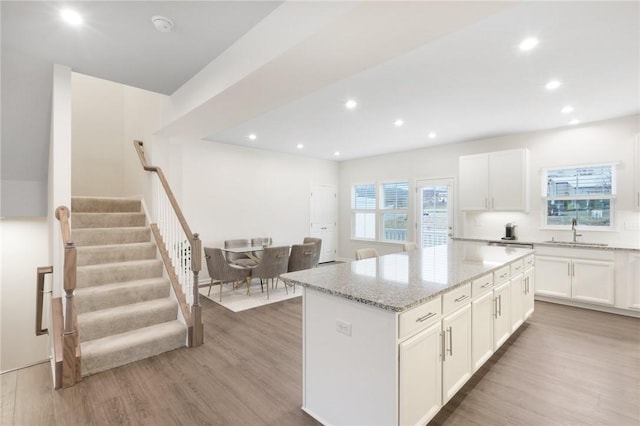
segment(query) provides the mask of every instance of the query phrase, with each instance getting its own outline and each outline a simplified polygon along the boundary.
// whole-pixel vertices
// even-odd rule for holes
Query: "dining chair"
[[[250,267],[254,266],[258,263],[251,258],[246,254],[240,253],[224,252],[228,263],[237,265],[245,267]],[[231,248],[248,247],[252,244],[249,239],[235,239],[231,240],[224,240],[224,248]]]
[[[251,268],[251,274],[252,278],[266,279],[267,295],[268,300],[270,296],[269,291],[269,279],[278,281],[281,274],[287,272],[289,257],[289,246],[278,246],[276,247],[268,247],[264,249],[263,255],[261,261],[255,266]]]
[[[319,263],[319,259],[321,255],[322,238],[306,237],[303,239],[303,243],[308,243],[313,242],[315,245],[315,251],[313,257],[313,267],[316,267]]]
[[[316,249],[316,245],[313,241],[305,244],[297,244],[292,246],[289,259],[287,272],[292,272],[314,268],[314,258]],[[286,281],[283,281],[285,286],[286,293],[288,294],[288,285]],[[292,284],[294,293],[295,293],[295,284]]]
[[[378,257],[378,254],[375,248],[364,248],[362,249],[357,249],[356,252],[356,260],[360,260],[370,258]]]
[[[257,246],[268,247],[272,245],[272,238],[270,237],[257,237],[251,239],[251,246]],[[263,253],[262,251],[253,251],[253,256],[259,259],[262,257]]]
[[[221,303],[222,300],[222,290],[223,284],[231,282],[235,287],[235,283],[244,281],[247,285],[247,292],[249,289],[251,269],[228,263],[221,249],[205,247],[204,249],[206,262],[209,275],[211,279],[208,294],[209,297],[214,280],[218,280],[220,283],[220,293],[219,297]]]
[[[417,244],[414,242],[407,242],[403,244],[403,251],[405,252],[417,249]]]

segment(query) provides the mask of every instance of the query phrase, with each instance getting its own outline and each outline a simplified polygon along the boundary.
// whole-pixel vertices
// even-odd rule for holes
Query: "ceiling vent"
[[[155,28],[160,32],[167,33],[171,31],[174,25],[172,21],[169,18],[162,16],[157,15],[152,17],[151,20]]]

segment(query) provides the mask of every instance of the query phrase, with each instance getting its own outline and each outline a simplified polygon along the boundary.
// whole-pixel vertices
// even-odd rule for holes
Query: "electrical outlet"
[[[351,336],[351,323],[338,319],[336,321],[336,331],[347,336]]]

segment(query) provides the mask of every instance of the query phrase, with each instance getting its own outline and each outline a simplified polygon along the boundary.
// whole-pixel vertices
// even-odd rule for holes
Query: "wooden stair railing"
[[[144,170],[156,175],[160,183],[157,187],[156,198],[156,223],[151,224],[151,229],[159,249],[168,277],[172,284],[182,312],[188,327],[188,346],[195,347],[203,344],[203,326],[201,318],[201,307],[199,301],[199,289],[198,276],[201,269],[201,241],[198,234],[192,232],[189,226],[161,168],[149,165],[146,159],[142,141],[133,140],[133,144]]]
[[[56,377],[61,379],[61,387],[70,387],[81,380],[81,356],[78,336],[77,317],[74,296],[74,292],[76,288],[77,260],[77,252],[75,244],[71,241],[70,212],[66,206],[61,206],[56,209],[55,216],[60,222],[62,238],[64,246],[63,287],[65,294],[65,300],[63,318],[62,341],[62,351],[61,378],[60,372],[56,370]],[[59,338],[55,323],[55,319],[62,311],[60,302],[52,303],[54,322],[54,349],[58,349],[55,345],[55,340]],[[56,356],[56,366],[58,364]],[[57,382],[55,387],[59,387]]]

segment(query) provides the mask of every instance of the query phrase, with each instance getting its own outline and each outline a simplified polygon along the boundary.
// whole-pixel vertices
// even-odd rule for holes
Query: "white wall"
[[[0,222],[0,373],[34,364],[48,359],[48,335],[35,336],[35,311],[36,275],[37,267],[50,265],[49,260],[48,227],[46,218],[4,218]],[[47,315],[45,310],[44,327],[47,327]],[[49,288],[51,277],[46,282]]]
[[[199,233],[204,246],[222,247],[225,239],[271,236],[275,244],[289,244],[301,242],[304,237],[309,235],[310,205],[310,190],[313,185],[338,185],[338,164],[333,161],[308,159],[304,157],[204,141],[182,141],[181,202],[186,217],[193,231]],[[202,276],[207,276],[206,266]]]
[[[116,197],[142,195],[150,197],[150,173],[143,172],[132,143],[134,139],[142,140],[149,149],[153,143],[152,133],[160,127],[162,112],[169,98],[164,95],[80,74],[74,73],[72,80],[72,195],[109,196]]]
[[[340,228],[338,252],[340,256],[354,258],[355,249],[368,246],[375,247],[381,254],[400,251],[398,244],[368,242],[352,240],[350,236],[351,222],[350,197],[352,184],[378,182],[385,180],[408,179],[412,184],[418,179],[436,177],[458,177],[458,156],[463,155],[527,147],[530,151],[530,197],[531,211],[527,213],[494,212],[457,213],[456,236],[498,239],[503,235],[505,222],[514,222],[518,225],[519,239],[538,241],[570,238],[569,231],[553,231],[540,229],[542,217],[541,180],[541,169],[550,166],[562,166],[609,162],[618,162],[618,196],[616,202],[616,229],[612,231],[584,231],[582,240],[634,247],[640,246],[640,214],[633,209],[634,167],[634,136],[640,132],[640,116],[634,115],[589,124],[546,131],[526,133],[428,148],[352,161],[344,161],[340,165],[339,210],[339,224]],[[410,208],[410,223],[414,223],[415,200],[411,199]],[[413,227],[410,231],[410,239],[416,239]]]

